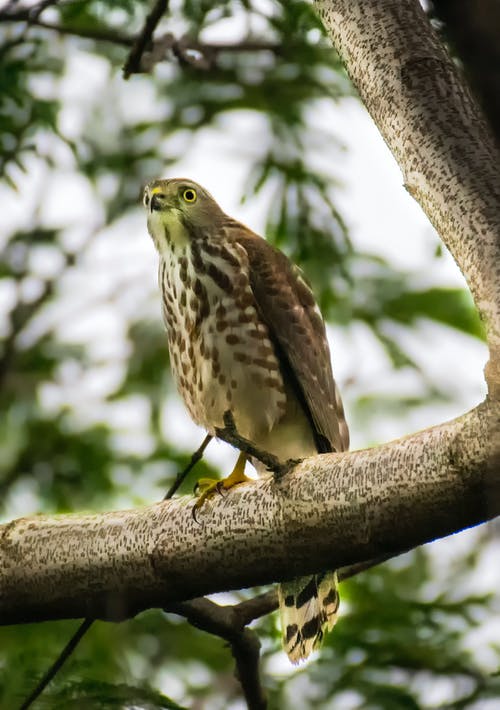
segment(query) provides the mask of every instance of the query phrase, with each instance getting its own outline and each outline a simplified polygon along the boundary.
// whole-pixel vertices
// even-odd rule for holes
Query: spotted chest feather
[[[172,369],[179,390],[194,420],[211,432],[218,426],[222,426],[224,412],[231,409],[239,433],[253,441],[262,433],[269,432],[286,410],[286,398],[282,374],[267,328],[258,315],[249,279],[247,255],[243,247],[235,243],[219,243],[204,239],[181,244],[170,243],[168,250],[164,250],[160,258],[159,279],[163,300],[163,315],[167,330]]]

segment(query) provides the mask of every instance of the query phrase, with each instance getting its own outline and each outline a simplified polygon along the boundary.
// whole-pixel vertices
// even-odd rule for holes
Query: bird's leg
[[[237,448],[246,455],[247,460],[254,458],[264,464],[268,470],[273,472],[275,480],[279,480],[296,466],[303,459],[290,459],[282,463],[275,455],[257,448],[253,443],[239,434],[236,428],[232,411],[228,410],[224,414],[224,428],[216,428],[215,431],[216,436]]]
[[[212,497],[215,492],[221,494],[236,485],[247,482],[252,480],[245,475],[245,468],[247,457],[244,452],[240,452],[236,463],[230,475],[225,479],[216,481],[209,478],[203,478],[198,481],[194,491],[201,493],[193,509],[193,516],[201,508],[208,498]]]
[[[218,482],[217,487],[219,491],[228,490],[235,485],[253,480],[245,476],[245,469],[247,458],[246,454],[244,452],[240,452],[236,463],[230,475],[225,479]]]

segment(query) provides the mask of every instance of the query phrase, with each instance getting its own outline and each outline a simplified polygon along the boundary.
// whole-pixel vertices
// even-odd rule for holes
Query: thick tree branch
[[[419,202],[459,265],[468,283],[477,307],[487,327],[490,359],[486,375],[491,394],[500,395],[500,158],[482,115],[458,71],[430,24],[418,0],[316,0],[315,5],[367,108],[402,170],[406,188]]]
[[[192,498],[167,501],[144,509],[102,514],[26,518],[4,525],[0,530],[0,623],[7,624],[50,619],[89,617],[118,620],[147,608],[166,605],[213,592],[263,584],[399,552],[500,515],[500,405],[487,402],[457,420],[373,449],[341,455],[330,454],[308,458],[278,482],[272,478],[241,486],[202,509],[201,526],[191,519]]]

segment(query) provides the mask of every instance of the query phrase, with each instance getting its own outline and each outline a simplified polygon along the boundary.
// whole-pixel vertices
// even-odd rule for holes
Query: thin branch
[[[50,668],[46,672],[42,677],[36,687],[20,707],[19,710],[28,710],[41,694],[53,679],[74,651],[80,641],[90,628],[95,620],[86,618],[84,619]]]
[[[134,43],[123,69],[123,74],[125,79],[129,78],[131,74],[140,70],[141,60],[147,46],[152,43],[154,32],[163,15],[166,11],[168,7],[168,0],[157,0],[151,11],[147,17],[143,28]]]
[[[134,37],[112,29],[104,29],[96,28],[92,29],[64,26],[57,24],[36,19],[31,21],[30,25],[54,31],[61,35],[67,35],[107,42],[127,47],[133,46],[134,41]],[[2,20],[0,15],[0,22]]]
[[[260,642],[255,632],[239,625],[235,612],[236,606],[221,606],[204,597],[187,602],[183,602],[169,606],[165,611],[183,616],[195,627],[219,637],[228,642],[236,664],[237,676],[240,682],[249,710],[265,710],[267,703],[265,692],[261,682],[259,668]]]
[[[246,628],[231,642],[231,651],[236,663],[237,677],[241,685],[246,702],[249,710],[265,710],[267,707],[267,698],[265,690],[261,683],[260,672],[260,641],[257,635],[253,630]]]
[[[138,73],[150,73],[157,63],[165,60],[169,55],[174,57],[182,64],[205,70],[212,68],[216,59],[220,53],[272,52],[277,55],[282,51],[281,45],[273,42],[262,42],[250,39],[235,43],[207,43],[185,36],[177,38],[169,32],[154,40],[151,36],[141,51],[139,58],[130,67],[130,57],[139,40],[143,36],[144,30],[137,36],[127,34],[111,28],[89,28],[63,25],[43,20],[39,17],[45,7],[36,6],[30,10],[25,8],[15,11],[5,9],[0,12],[0,23],[26,21],[29,27],[36,27],[52,31],[63,36],[73,36],[98,41],[102,41],[132,49],[127,60],[127,76]],[[21,37],[5,46],[10,46],[23,42],[25,37]]]
[[[89,617],[85,618],[52,665],[46,672],[30,695],[23,703],[19,710],[27,710],[43,692],[63,666],[72,654],[83,637],[91,627],[95,619]],[[166,494],[163,500],[167,500],[173,497],[173,496],[187,475],[202,458],[204,451],[213,437],[211,435],[207,435],[200,446],[193,454],[188,464],[184,470],[178,473],[173,483]]]
[[[173,496],[189,473],[202,458],[205,450],[213,437],[209,434],[207,434],[199,448],[193,453],[189,462],[183,471],[179,472],[165,496],[163,500],[167,500],[173,497]]]
[[[239,603],[233,606],[233,615],[237,618],[237,623],[241,629],[254,620],[262,617],[274,611],[278,608],[278,596],[276,588]],[[340,582],[341,582],[368,570],[393,558],[393,555],[386,555],[374,559],[343,567],[336,571]]]
[[[254,620],[275,611],[278,607],[278,596],[276,588],[233,605],[219,605],[205,597],[170,605],[164,611],[181,615],[195,627],[224,639],[229,643],[236,663],[237,672],[249,710],[264,710],[267,706],[266,696],[261,681],[259,668],[260,654],[260,643],[256,633],[245,627]],[[390,558],[386,556],[376,559],[342,568],[338,572],[339,580],[343,581],[385,561]]]

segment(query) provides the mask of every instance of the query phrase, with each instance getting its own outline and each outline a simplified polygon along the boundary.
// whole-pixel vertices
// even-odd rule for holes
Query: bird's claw
[[[224,497],[226,492],[236,485],[252,480],[245,476],[244,470],[245,466],[245,456],[241,454],[232,472],[227,478],[220,480],[215,480],[208,478],[199,479],[194,488],[195,494],[199,492],[199,497],[192,509],[192,517],[197,523],[197,511],[201,509],[205,502],[216,493]]]

